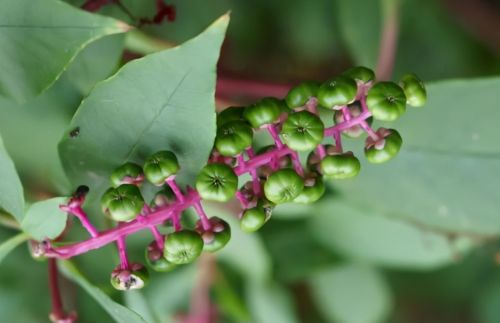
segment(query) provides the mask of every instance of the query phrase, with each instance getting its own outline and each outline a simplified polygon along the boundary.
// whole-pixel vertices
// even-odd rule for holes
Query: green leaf
[[[231,239],[225,247],[217,253],[218,260],[224,262],[243,275],[247,280],[258,282],[264,281],[270,279],[272,267],[271,259],[264,245],[261,237],[255,233],[245,233],[240,229],[239,222],[234,215],[228,214],[219,209],[206,207],[207,214],[215,214],[228,222],[231,228]]]
[[[428,104],[422,109],[411,109],[396,127],[403,137],[402,151],[395,159],[384,165],[364,165],[364,172],[355,180],[347,182],[337,182],[333,184],[335,188],[340,190],[344,198],[350,203],[379,214],[406,219],[421,225],[448,232],[483,237],[500,234],[500,218],[498,214],[498,193],[500,189],[500,146],[497,141],[500,136],[498,124],[500,113],[498,106],[500,99],[500,78],[444,81],[428,85]]]
[[[21,228],[33,238],[37,240],[42,240],[48,238],[53,239],[59,236],[63,231],[66,226],[67,218],[67,214],[59,209],[59,205],[66,203],[66,198],[61,197],[54,198],[34,203],[30,206],[26,213],[26,215],[21,223]]]
[[[153,311],[156,317],[161,318],[163,322],[174,322],[175,315],[189,306],[191,292],[195,286],[197,271],[197,267],[193,265],[180,267],[169,273],[165,274],[161,274],[151,278],[154,283],[148,285],[144,290],[144,294],[150,307]]]
[[[31,185],[66,194],[69,185],[58,156],[57,147],[61,132],[66,128],[81,99],[81,95],[68,80],[68,78],[63,75],[51,88],[40,95],[22,104],[0,97],[0,131],[4,139],[5,144],[20,174],[24,180],[25,189],[28,196]]]
[[[370,262],[374,264],[393,268],[430,269],[445,265],[456,260],[456,253],[467,251],[472,245],[471,239],[461,238],[454,241],[443,235],[429,231],[424,231],[413,225],[398,219],[382,216],[374,210],[354,207],[339,199],[331,199],[318,206],[318,211],[315,217],[311,218],[309,228],[316,239],[325,246],[351,259]]]
[[[291,323],[299,322],[298,321],[291,295],[285,288],[278,284],[271,281],[262,281],[258,282],[247,280],[246,289],[246,297],[248,305],[254,319],[253,322],[266,323],[284,322]]]
[[[4,147],[2,139],[0,136],[0,208],[13,215],[18,221],[22,220],[24,213],[24,203],[23,188],[20,180],[17,174],[14,164]]]
[[[365,0],[337,0],[337,12],[341,34],[347,48],[357,64],[372,67],[376,67],[378,56],[378,52],[381,24],[381,15],[380,0],[367,1]]]
[[[115,302],[107,295],[98,288],[89,282],[73,263],[69,261],[62,260],[58,262],[60,270],[66,277],[79,285],[103,307],[110,316],[118,322],[123,323],[127,323],[146,322],[143,318],[133,311],[120,304]]]
[[[131,290],[124,293],[124,300],[126,307],[136,312],[143,317],[145,321],[151,323],[160,322],[156,317],[143,293],[143,291],[139,290]]]
[[[0,69],[2,73],[0,77],[0,94],[21,101],[37,95],[54,83],[68,65],[84,47],[93,41],[107,35],[125,32],[129,29],[129,26],[119,21],[79,10],[63,2],[51,0],[2,0],[0,7],[0,46],[3,50],[0,54]]]
[[[140,164],[150,155],[159,150],[171,150],[177,155],[182,169],[178,176],[181,183],[192,183],[199,170],[206,162],[213,144],[215,133],[215,104],[214,100],[216,65],[220,49],[229,20],[229,16],[223,16],[197,37],[178,47],[153,54],[126,64],[119,72],[109,79],[98,84],[83,102],[73,119],[59,146],[60,155],[67,174],[74,184],[84,184],[89,186],[94,197],[102,193],[108,184],[108,176],[113,169],[127,161],[134,161]],[[75,129],[79,129],[79,134],[73,137],[69,134]]]
[[[65,75],[72,84],[79,90],[82,95],[87,95],[97,82],[105,79],[112,75],[117,69],[123,54],[124,38],[123,33],[102,38],[93,42],[83,49],[76,57],[65,72]]]
[[[317,273],[310,278],[310,285],[313,298],[321,311],[325,315],[329,322],[348,323],[374,323],[385,322],[392,308],[392,301],[389,287],[383,276],[377,271],[371,267],[353,263],[346,264],[329,268]]]
[[[0,244],[0,264],[7,255],[19,245],[30,237],[26,234],[24,233],[20,233],[15,236],[5,241]]]

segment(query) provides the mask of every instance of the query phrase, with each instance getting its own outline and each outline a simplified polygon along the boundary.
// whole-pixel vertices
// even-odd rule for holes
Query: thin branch
[[[399,0],[381,0],[383,5],[383,26],[381,40],[379,50],[379,54],[376,74],[378,79],[383,80],[387,80],[391,79],[395,58],[397,46],[397,41],[399,30]]]

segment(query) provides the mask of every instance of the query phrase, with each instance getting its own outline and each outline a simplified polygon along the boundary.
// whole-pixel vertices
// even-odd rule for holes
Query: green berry
[[[376,132],[381,136],[381,140],[374,142],[371,138],[367,138],[365,149],[365,155],[368,161],[375,164],[382,163],[388,161],[397,155],[401,147],[402,143],[402,139],[400,135],[397,131],[393,129],[389,129],[381,128]]]
[[[158,272],[167,272],[172,270],[178,266],[170,262],[164,258],[162,250],[158,246],[157,242],[153,240],[146,249],[146,253],[145,255],[146,261],[149,267]]]
[[[197,232],[189,230],[181,230],[168,235],[165,241],[164,252],[164,257],[170,262],[177,265],[190,263],[196,259],[202,252],[204,243],[202,238]]]
[[[406,97],[403,89],[393,82],[379,82],[372,87],[368,92],[366,100],[367,105],[373,116],[376,120],[387,121],[393,121],[400,117],[406,111]]]
[[[205,166],[200,172],[196,180],[196,188],[203,199],[208,200],[222,202],[227,202],[235,195],[238,185],[238,178],[231,167],[225,164],[219,163],[213,163]]]
[[[344,76],[339,76],[326,82],[321,85],[318,91],[318,100],[321,106],[331,109],[336,109],[336,107],[346,105],[352,103],[355,99],[357,92],[357,84],[352,78]]]
[[[245,149],[249,147],[252,143],[253,135],[253,131],[251,127],[245,122],[239,121],[230,121],[219,127],[217,131],[217,135],[215,141],[215,146],[217,150],[221,155],[226,156],[235,156],[241,153]]]
[[[370,69],[362,66],[358,66],[349,69],[345,71],[342,75],[349,77],[360,83],[367,83],[373,81],[375,78],[375,73]]]
[[[281,169],[269,176],[264,186],[264,192],[267,199],[272,202],[276,204],[286,203],[291,201],[295,198],[300,194],[304,187],[304,182],[302,178],[292,169],[287,168],[285,169]]]
[[[315,97],[317,94],[319,89],[319,85],[315,82],[303,82],[290,90],[285,98],[285,101],[288,107],[288,108],[292,109],[304,106],[311,97]]]
[[[407,99],[406,103],[414,107],[420,107],[425,105],[427,99],[427,95],[425,87],[422,81],[414,74],[407,74],[402,77],[400,82],[405,94]]]
[[[252,208],[247,209],[244,211],[240,220],[240,227],[242,231],[250,233],[258,230],[266,223],[267,219],[265,209],[261,206],[257,206]]]
[[[229,107],[218,113],[217,118],[217,127],[219,127],[229,122],[234,121],[241,121],[246,122],[246,119],[243,117],[244,109],[243,107]]]
[[[169,151],[159,151],[146,159],[144,166],[144,172],[146,177],[151,183],[155,185],[160,186],[164,184],[166,179],[171,176],[176,174],[180,168],[178,161],[174,153]]]
[[[176,201],[176,199],[175,195],[171,189],[170,187],[166,186],[156,193],[152,200],[150,204],[153,207],[163,207],[169,205],[175,201]]]
[[[147,283],[149,279],[149,275],[147,269],[142,264],[134,263],[127,269],[123,269],[119,266],[112,271],[110,282],[113,287],[118,290],[124,291],[129,290],[140,289],[144,287]]]
[[[104,212],[106,214],[112,219],[116,221],[130,221],[136,218],[139,213],[141,212],[144,205],[144,200],[138,187],[131,184],[123,184],[115,188],[109,188],[104,194],[101,200],[101,205]]]
[[[350,152],[345,153],[330,155],[325,157],[320,163],[320,169],[323,175],[328,178],[335,179],[345,179],[357,176],[360,170],[361,166],[359,160]]]
[[[325,188],[323,180],[319,177],[315,177],[309,178],[305,180],[305,185],[303,191],[292,201],[296,203],[307,204],[315,202],[321,198],[325,192]]]
[[[355,125],[351,127],[342,131],[342,134],[350,138],[357,138],[361,136],[364,132],[363,128],[359,125]],[[352,118],[356,117],[360,115],[362,110],[357,101],[347,106],[347,108]],[[345,121],[344,116],[341,110],[336,110],[334,116],[334,120],[337,125]],[[373,120],[372,116],[365,121],[371,126]]]
[[[277,121],[281,113],[283,104],[280,100],[273,98],[264,98],[256,103],[245,108],[244,115],[245,119],[250,123],[253,128],[259,128],[264,125],[271,124]]]
[[[113,186],[116,187],[122,184],[132,184],[139,185],[143,182],[144,176],[143,171],[141,167],[134,163],[128,162],[115,169],[112,173],[110,179]]]
[[[314,149],[323,140],[324,134],[324,125],[320,118],[311,112],[305,111],[301,111],[289,115],[282,127],[281,134],[284,141],[291,149],[298,151],[306,151]]]
[[[201,221],[198,221],[196,225],[196,230],[201,236],[204,242],[203,250],[210,252],[215,252],[223,248],[229,241],[231,237],[231,228],[227,222],[217,217],[213,217],[209,219],[211,226],[210,230],[206,231],[203,228]]]

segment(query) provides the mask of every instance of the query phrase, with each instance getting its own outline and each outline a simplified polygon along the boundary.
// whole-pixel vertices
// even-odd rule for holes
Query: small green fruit
[[[354,101],[357,93],[357,84],[352,78],[344,76],[339,76],[326,82],[321,85],[318,92],[318,100],[321,106],[331,109],[335,109],[340,106],[348,105]]]
[[[230,121],[219,127],[217,131],[217,135],[215,141],[215,146],[217,150],[221,155],[226,156],[235,156],[239,154],[247,148],[252,144],[253,135],[253,131],[251,127],[245,122],[239,121]]]
[[[249,233],[254,232],[258,230],[266,223],[267,219],[265,209],[261,206],[257,206],[252,208],[251,208],[244,211],[240,220],[240,227],[242,231]]]
[[[199,257],[203,249],[204,244],[202,238],[197,232],[189,230],[181,230],[168,235],[165,241],[164,252],[164,257],[170,262],[177,265],[190,263]]]
[[[130,221],[136,218],[140,213],[144,205],[144,200],[138,187],[131,184],[123,184],[115,188],[111,188],[106,191],[102,197],[101,202],[101,206],[105,214],[109,215],[110,218],[116,221]]]
[[[201,236],[204,242],[203,250],[211,252],[215,252],[223,248],[229,241],[231,237],[231,228],[227,222],[217,217],[213,217],[209,219],[211,225],[211,229],[207,231],[204,230],[200,220],[196,225],[196,230]]]
[[[393,121],[400,117],[406,111],[406,97],[403,89],[393,82],[379,82],[372,87],[368,92],[366,100],[367,105],[373,116],[376,120],[385,121]]]
[[[311,112],[305,111],[301,111],[289,115],[287,119],[282,126],[281,135],[286,144],[292,149],[298,151],[306,151],[314,149],[323,140],[324,134],[324,125],[320,118]]]
[[[402,143],[402,139],[400,135],[397,131],[393,129],[388,129],[382,128],[377,131],[377,134],[382,137],[378,142],[374,142],[371,138],[367,138],[365,146],[365,155],[368,161],[375,164],[382,163],[386,162],[395,157],[398,153],[401,147]]]
[[[292,201],[296,203],[307,204],[315,202],[321,198],[324,195],[325,189],[324,183],[321,177],[315,176],[316,177],[307,178],[305,181],[305,185],[303,191]]]
[[[315,82],[303,82],[290,90],[285,98],[285,101],[288,107],[288,108],[292,109],[304,106],[311,97],[316,97],[317,93],[319,89],[319,84]]]
[[[145,255],[146,261],[149,267],[158,272],[166,272],[171,271],[177,267],[177,265],[170,262],[164,258],[162,250],[158,246],[157,242],[153,240],[146,249]]]
[[[229,122],[234,121],[239,121],[246,122],[246,120],[243,115],[244,111],[244,107],[229,107],[217,114],[217,127],[220,127]]]
[[[112,271],[110,282],[113,287],[118,290],[124,291],[128,290],[141,289],[146,285],[149,280],[149,275],[147,269],[142,264],[136,263],[131,264],[129,269],[123,269],[119,266]]]
[[[407,99],[406,103],[414,107],[421,107],[425,105],[427,99],[427,95],[425,87],[422,81],[414,74],[407,74],[402,77],[400,82],[405,94]]]
[[[226,202],[233,198],[238,187],[238,178],[231,167],[225,164],[219,163],[213,163],[205,166],[200,172],[196,180],[196,188],[203,199],[220,202]]]
[[[320,169],[323,175],[328,178],[335,179],[344,179],[351,178],[357,176],[360,170],[361,166],[359,160],[350,152],[347,153],[337,154],[327,156],[321,161],[320,165]]]
[[[155,185],[160,186],[164,184],[166,179],[171,176],[176,174],[180,168],[178,161],[174,153],[169,151],[159,151],[146,159],[144,166],[144,172],[146,177],[151,183]]]
[[[271,124],[277,121],[281,113],[283,104],[280,100],[273,98],[264,98],[258,102],[245,108],[244,115],[245,119],[250,123],[253,128],[259,128],[264,125]]]
[[[345,71],[342,75],[349,77],[360,83],[367,83],[375,80],[375,73],[370,69],[362,66],[358,66],[349,69]]]
[[[299,195],[302,191],[304,187],[304,180],[293,170],[288,168],[286,169],[281,169],[269,176],[264,186],[264,192],[267,199],[272,202],[276,204],[286,203],[291,201]]]
[[[114,187],[124,184],[131,184],[138,185],[142,184],[144,177],[143,171],[141,167],[135,163],[127,162],[113,171],[110,178],[111,182]]]

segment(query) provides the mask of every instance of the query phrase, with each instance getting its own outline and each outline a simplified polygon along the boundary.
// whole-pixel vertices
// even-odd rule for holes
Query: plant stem
[[[381,40],[379,50],[379,54],[376,74],[378,79],[383,80],[387,80],[391,79],[394,63],[397,45],[397,40],[399,29],[399,0],[382,0],[383,24]]]
[[[57,259],[50,258],[52,259],[48,259],[48,277],[49,287],[51,295],[52,306],[51,317],[55,320],[59,320],[64,319],[65,315],[63,307],[59,288],[58,275],[57,263]]]

